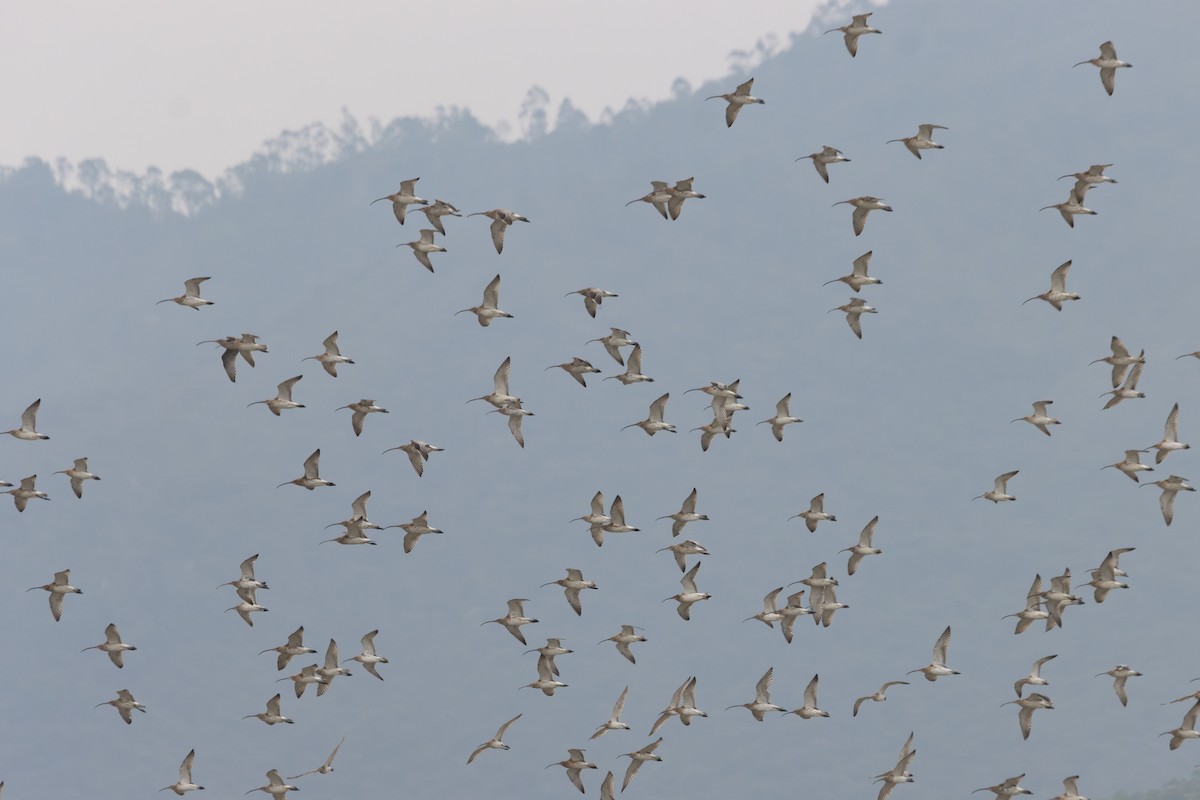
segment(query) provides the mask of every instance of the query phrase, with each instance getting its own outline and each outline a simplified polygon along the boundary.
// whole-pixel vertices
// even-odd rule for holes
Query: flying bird
[[[341,354],[338,344],[339,331],[333,331],[323,342],[324,352],[315,356],[307,357],[301,360],[318,360],[325,371],[331,376],[337,378],[337,364],[355,364],[353,360]]]
[[[501,725],[492,739],[478,746],[470,755],[466,763],[470,765],[478,755],[488,749],[509,750],[510,746],[502,741],[504,735],[508,728],[519,719],[524,714],[518,714]]]
[[[679,512],[657,518],[656,520],[669,519],[674,520],[672,527],[672,537],[678,537],[689,522],[710,520],[707,515],[696,513],[697,489],[695,487],[684,500]]]
[[[388,409],[380,407],[374,403],[373,399],[362,398],[358,403],[350,403],[346,405],[339,405],[334,411],[341,411],[344,407],[354,412],[350,416],[350,425],[354,430],[356,437],[362,436],[362,422],[367,419],[367,414],[388,414]]]
[[[253,354],[255,352],[269,353],[267,344],[256,341],[262,337],[249,333],[243,333],[240,337],[230,336],[215,340],[204,340],[196,344],[214,343],[225,349],[221,357],[223,367],[231,382],[236,382],[236,360],[240,352],[242,357],[252,368],[256,366]]]
[[[456,207],[451,204],[441,200],[435,200],[433,204],[426,205],[416,210],[425,214],[430,225],[440,234],[444,236],[446,232],[441,218],[445,216],[450,216],[461,217],[462,215]]]
[[[1066,202],[1049,205],[1038,210],[1057,209],[1064,220],[1071,229],[1075,227],[1074,216],[1079,215],[1098,215],[1096,212],[1084,206],[1084,194],[1073,187]]]
[[[285,800],[287,791],[299,791],[298,787],[292,785],[286,784],[284,780],[279,774],[277,770],[273,769],[266,773],[268,784],[248,791],[244,794],[250,794],[256,791],[261,791],[270,795],[277,800]]]
[[[455,315],[468,312],[474,313],[480,326],[488,327],[494,318],[513,318],[513,315],[498,308],[498,295],[501,276],[497,274],[484,289],[482,304],[478,306],[472,307],[458,311]]]
[[[831,313],[834,311],[841,311],[846,313],[846,319],[849,326],[857,338],[861,340],[862,336],[861,318],[863,313],[877,313],[878,310],[868,304],[860,298],[855,297],[850,299],[847,304],[831,309],[826,313]]]
[[[414,241],[399,244],[395,247],[409,246],[412,250],[417,261],[431,273],[435,272],[429,257],[431,253],[442,252],[447,252],[446,248],[436,244],[434,241],[435,229],[420,229],[420,238]]]
[[[1047,406],[1054,402],[1050,400],[1035,401],[1032,405],[1034,413],[1024,417],[1015,419],[1010,422],[1025,421],[1036,427],[1047,436],[1051,435],[1047,426],[1061,424],[1061,421],[1048,415]]]
[[[597,769],[596,765],[586,760],[583,754],[585,750],[571,747],[568,751],[568,758],[562,761],[547,765],[547,769],[552,766],[561,766],[565,768],[567,776],[571,782],[582,793],[586,793],[581,776],[581,770],[586,769]]]
[[[870,196],[860,196],[844,201],[840,201],[832,205],[848,204],[853,206],[852,221],[853,228],[856,236],[861,235],[865,227],[868,214],[874,210],[893,211],[892,207],[884,203],[881,198]]]
[[[787,713],[785,709],[770,702],[770,689],[773,677],[773,667],[770,667],[758,681],[755,688],[755,698],[752,702],[730,706],[726,710],[738,707],[743,707],[749,710],[754,718],[759,722],[763,721],[767,712],[776,711]]]
[[[853,261],[851,274],[830,280],[821,285],[825,286],[835,282],[845,282],[856,294],[863,287],[869,285],[882,285],[883,281],[868,275],[868,266],[874,251],[868,251]]]
[[[146,713],[146,706],[136,701],[128,689],[122,689],[117,692],[118,698],[98,704],[94,707],[98,708],[103,705],[110,705],[117,709],[122,719],[127,725],[132,723],[132,710],[137,710]]]
[[[445,451],[443,448],[418,440],[412,440],[406,444],[386,449],[383,453],[398,450],[405,452],[408,456],[411,464],[419,477],[423,477],[424,464],[432,453]]]
[[[629,332],[618,328],[610,328],[611,332],[609,336],[599,338],[591,340],[585,343],[597,342],[601,343],[604,347],[606,351],[619,365],[624,366],[625,362],[619,348],[626,346],[637,346],[637,342],[631,340]]]
[[[664,421],[665,406],[671,394],[665,393],[654,401],[649,408],[649,413],[647,418],[638,422],[632,423],[621,428],[622,431],[631,427],[641,427],[648,435],[653,436],[660,431],[677,432],[675,426]],[[631,353],[630,362],[631,368],[633,363],[633,357]]]
[[[947,654],[951,636],[951,629],[949,625],[934,644],[930,665],[911,671],[906,674],[923,673],[926,679],[931,682],[948,675],[959,675],[959,671],[951,669],[946,666]]]
[[[278,652],[277,665],[277,670],[282,671],[294,656],[303,654],[316,653],[316,650],[303,645],[304,627],[300,626],[294,632],[289,635],[285,644],[260,651],[259,655],[269,652]]]
[[[385,200],[391,201],[394,214],[400,224],[404,225],[406,212],[408,205],[428,205],[429,201],[415,196],[415,185],[420,179],[416,178],[402,181],[399,190],[395,193],[373,200],[371,204]]]
[[[690,621],[690,609],[693,604],[711,598],[711,594],[699,591],[695,582],[695,577],[702,563],[697,562],[684,576],[681,580],[683,591],[661,601],[674,600],[678,603],[677,610],[678,615],[685,621]]]
[[[482,215],[493,220],[490,227],[491,238],[498,254],[502,252],[504,244],[506,230],[516,221],[531,222],[528,218],[515,212],[505,209],[494,209],[484,212],[476,212],[466,216]]]
[[[836,516],[824,512],[824,493],[822,492],[810,500],[810,508],[793,516],[788,519],[801,518],[805,520],[806,526],[810,532],[815,532],[820,521],[837,521]]]
[[[528,599],[520,598],[515,598],[507,601],[507,615],[492,620],[488,620],[480,624],[496,623],[500,624],[515,638],[523,645],[527,644],[520,627],[527,624],[538,623],[537,619],[529,618],[524,615],[523,605]]]
[[[663,742],[663,736],[638,750],[629,753],[621,754],[621,756],[629,757],[631,761],[626,771],[622,784],[621,791],[625,790],[643,764],[648,761],[663,761],[661,757],[655,754],[654,750]]]
[[[296,776],[292,776],[287,778],[289,780],[297,779],[312,774],[327,774],[334,771],[332,763],[344,741],[344,736],[334,749],[323,765],[313,770],[308,771]]]
[[[601,373],[599,369],[594,367],[591,363],[579,357],[573,357],[572,361],[548,367],[543,371],[556,368],[561,368],[583,387],[587,386],[584,376],[590,373]]]
[[[280,706],[281,702],[281,695],[278,693],[267,701],[266,706],[266,711],[261,713],[244,716],[242,719],[256,718],[268,725],[273,725],[281,723],[294,724],[293,720],[282,715]]]
[[[1076,293],[1066,291],[1065,285],[1068,272],[1073,262],[1068,260],[1055,269],[1051,276],[1051,286],[1050,290],[1042,294],[1029,298],[1022,303],[1022,305],[1036,299],[1044,300],[1058,311],[1062,311],[1062,304],[1067,301],[1079,300],[1080,296]]]
[[[200,297],[200,284],[210,279],[210,277],[198,277],[185,280],[185,294],[161,300],[156,303],[174,302],[179,305],[197,310],[204,306],[213,304],[213,302]]]
[[[189,752],[180,765],[179,774],[179,780],[174,784],[158,791],[171,790],[176,794],[181,796],[186,792],[196,790],[204,790],[203,786],[194,783],[192,777],[192,770],[195,758],[195,751],[194,749]]]
[[[18,512],[24,512],[29,499],[37,499],[50,500],[48,494],[35,488],[37,476],[36,474],[24,478],[20,481],[20,485],[16,488],[10,489],[2,493],[11,495]],[[5,485],[11,485],[6,482]]]
[[[625,372],[604,378],[603,380],[616,379],[624,385],[628,385],[640,382],[654,382],[654,378],[648,376],[642,373],[642,349],[640,345],[634,342],[634,346],[628,357],[626,368]]]
[[[295,384],[302,379],[304,375],[297,375],[278,384],[276,397],[250,403],[247,407],[257,404],[265,404],[272,414],[278,417],[281,411],[285,410],[305,407],[306,405],[292,401],[292,391]]]
[[[107,654],[114,665],[118,668],[123,668],[123,652],[128,651],[137,651],[137,647],[123,642],[115,624],[111,623],[105,627],[106,642],[86,648],[80,652],[85,652],[91,649],[97,649]]]
[[[600,725],[590,738],[594,740],[600,737],[606,732],[616,730],[629,730],[631,727],[620,719],[626,702],[628,697],[628,686],[626,686],[618,698],[613,708],[609,719]]]
[[[1099,396],[1113,395],[1102,409],[1106,410],[1113,407],[1125,399],[1144,398],[1145,394],[1136,389],[1144,364],[1140,363],[1135,363],[1121,386]]]
[[[797,158],[794,163],[806,159],[811,159],[815,169],[825,183],[829,184],[829,174],[827,169],[828,165],[836,163],[850,162],[851,159],[844,157],[841,150],[825,145],[820,152],[811,154]]]
[[[1007,501],[1014,501],[1018,498],[1007,494],[1007,485],[1008,481],[1018,474],[1020,470],[1014,470],[995,477],[993,490],[984,493],[971,499],[987,499],[995,503]]]
[[[1155,464],[1161,464],[1171,451],[1190,449],[1190,444],[1180,442],[1178,438],[1179,410],[1179,404],[1175,403],[1168,415],[1164,428],[1164,435],[1161,441],[1149,446],[1146,450],[1157,449]]]
[[[921,150],[928,149],[944,149],[944,146],[932,141],[933,129],[948,130],[945,126],[927,123],[918,125],[918,133],[914,136],[890,140],[886,143],[901,142],[918,160],[922,160]]]
[[[563,297],[568,297],[573,294],[577,294],[583,297],[585,309],[591,318],[595,319],[598,308],[606,297],[618,297],[618,294],[596,287],[586,287],[579,290],[566,293]]]
[[[817,694],[819,679],[819,675],[814,675],[806,687],[804,693],[804,705],[800,708],[785,712],[785,716],[789,714],[794,714],[806,720],[818,717],[830,717],[829,712],[820,710],[817,705]]]
[[[513,402],[520,402],[520,398],[510,394],[509,386],[511,367],[511,357],[506,357],[494,374],[493,380],[494,388],[491,394],[479,397],[466,401],[468,403],[478,400],[483,400],[497,408],[502,407]]]
[[[1197,490],[1187,483],[1185,478],[1173,475],[1164,479],[1145,484],[1141,486],[1156,486],[1162,490],[1160,497],[1160,508],[1165,522],[1168,526],[1172,523],[1175,498],[1179,491],[1193,492]]]
[[[765,100],[755,97],[750,94],[755,79],[752,78],[737,86],[734,92],[707,97],[706,99],[723,99],[728,103],[725,114],[725,118],[728,128],[733,125],[742,107],[751,104],[765,104]]]
[[[378,679],[383,680],[382,676],[377,671],[377,665],[390,663],[388,658],[377,655],[375,639],[380,630],[376,629],[369,632],[363,636],[361,640],[362,652],[347,661],[355,661],[361,664],[367,671]]]
[[[50,437],[36,431],[36,416],[40,407],[40,398],[29,405],[21,415],[21,424],[19,428],[3,432],[18,439],[30,441],[37,440],[48,440]]]
[[[585,580],[580,569],[574,568],[567,568],[567,577],[543,584],[541,586],[558,585],[562,587],[568,603],[578,616],[581,616],[582,611],[580,593],[582,589],[599,589],[595,581]]]
[[[54,573],[54,582],[43,585],[32,587],[25,591],[32,591],[36,589],[41,589],[49,593],[49,603],[52,614],[56,622],[60,621],[63,608],[63,599],[68,594],[82,594],[81,590],[71,585],[69,581],[70,569]]]
[[[668,203],[668,212],[672,220],[677,220],[680,215],[684,201],[691,198],[704,199],[706,195],[695,192],[692,187],[694,181],[694,177],[686,179],[680,180],[670,189],[671,197]]]
[[[94,474],[88,471],[88,458],[79,458],[74,460],[74,466],[68,470],[57,471],[52,474],[64,474],[68,476],[73,491],[78,498],[82,499],[83,482],[87,480],[100,480],[100,476]]]
[[[1040,670],[1049,661],[1057,658],[1057,654],[1053,654],[1036,660],[1033,664],[1030,673],[1016,682],[1015,681],[1014,688],[1018,697],[1021,697],[1023,693],[1023,687],[1027,685],[1042,686],[1049,685],[1049,681],[1040,676]]]
[[[1053,709],[1054,705],[1049,697],[1039,693],[1034,692],[1017,700],[1007,702],[1001,705],[1016,704],[1020,707],[1018,719],[1023,738],[1027,740],[1030,735],[1032,727],[1032,718],[1035,710],[1044,709]]]
[[[671,187],[668,181],[651,180],[652,189],[648,194],[625,203],[626,207],[638,202],[645,202],[651,204],[661,215],[665,219],[669,219],[667,205],[672,197]]]
[[[646,637],[634,632],[639,629],[632,625],[623,624],[620,631],[616,634],[598,642],[599,645],[606,641],[611,641],[615,643],[617,651],[632,664],[636,664],[636,660],[631,650],[631,644],[637,642],[643,642],[647,641]]]
[[[1128,700],[1126,689],[1126,682],[1128,678],[1143,676],[1140,672],[1127,665],[1121,664],[1117,664],[1114,668],[1096,675],[1098,677],[1107,675],[1113,677],[1114,681],[1113,685],[1115,693],[1122,706],[1127,706]]]
[[[1115,77],[1117,68],[1128,68],[1134,66],[1117,58],[1114,43],[1110,40],[1099,45],[1100,57],[1086,60],[1076,63],[1074,67],[1086,64],[1094,65],[1100,69],[1100,78],[1107,95],[1112,96],[1115,89]]]
[[[885,693],[891,686],[898,685],[910,685],[910,683],[905,681],[888,681],[883,684],[878,691],[870,695],[857,698],[853,706],[852,717],[856,717],[862,704],[866,701],[883,702],[887,700]]]
[[[867,20],[875,12],[870,12],[851,16],[853,21],[846,25],[823,32],[826,34],[838,31],[843,33],[846,48],[852,57],[856,57],[859,37],[865,34],[879,34],[883,32],[868,25]]]
[[[882,554],[883,550],[873,547],[872,539],[879,520],[878,514],[867,523],[862,530],[857,544],[838,552],[850,552],[847,571],[847,575],[854,575],[863,558],[869,555],[875,555]]]
[[[319,478],[319,469],[320,449],[316,449],[303,463],[304,476],[279,484],[276,488],[291,484],[311,491],[320,486],[334,487],[334,483]]]
[[[1141,351],[1138,356],[1132,356],[1128,348],[1120,338],[1113,336],[1110,343],[1111,355],[1103,358],[1092,361],[1089,365],[1097,363],[1106,363],[1112,365],[1112,388],[1117,388],[1122,382],[1127,371],[1132,364],[1145,364],[1145,350]]]

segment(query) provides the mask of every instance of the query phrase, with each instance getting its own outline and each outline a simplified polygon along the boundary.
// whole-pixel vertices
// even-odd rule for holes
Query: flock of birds
[[[851,607],[838,600],[839,581],[825,561],[792,585],[803,585],[780,602],[785,585],[765,592],[762,610],[745,619],[779,630],[789,645],[798,619],[809,617],[818,629],[832,626],[837,611]],[[656,519],[670,520],[672,542],[658,551],[671,553],[681,573],[680,591],[662,602],[675,602],[678,615],[685,623],[714,595],[699,588],[701,560],[710,552],[693,538],[679,539],[687,526],[710,517],[699,512],[696,488],[683,500],[679,510]],[[1175,404],[1166,419],[1162,440],[1147,447],[1124,449],[1124,459],[1103,468],[1114,468],[1141,485],[1160,488],[1161,515],[1171,525],[1176,495],[1196,491],[1185,479],[1173,474],[1149,484],[1140,484],[1139,473],[1153,471],[1176,451],[1190,446],[1179,439],[1180,405]],[[390,201],[397,222],[404,224],[408,210],[419,210],[431,226],[420,229],[419,238],[403,244],[429,273],[435,272],[431,255],[446,252],[434,236],[446,236],[444,218],[464,216],[453,204],[416,195],[417,179],[403,180],[398,191],[372,202]],[[313,685],[317,698],[331,690],[336,678],[352,674],[344,664],[354,662],[378,679],[389,659],[376,651],[377,628],[361,637],[361,654],[341,660],[337,642],[330,638],[322,659],[278,680],[291,681],[297,700]],[[1068,607],[1086,603],[1073,589],[1070,568],[1044,583],[1039,573],[1013,617],[1016,635],[1043,621],[1046,632],[1062,625]],[[326,527],[342,527],[341,535],[325,541],[342,545],[376,545],[369,532],[400,528],[404,531],[403,552],[412,554],[422,536],[444,532],[430,525],[427,511],[400,525],[380,525],[367,518],[368,490],[352,501],[350,517]],[[820,675],[813,675],[791,710],[772,701],[773,667],[768,667],[754,685],[753,699],[724,709],[746,708],[754,720],[763,721],[768,714],[794,715],[805,721],[831,716],[818,705]],[[690,391],[708,396],[712,419],[699,430],[701,450],[735,433],[735,413],[747,410],[739,382],[711,381]],[[1145,397],[1136,387],[1147,362],[1144,351],[1135,356],[1120,338],[1112,336],[1111,355],[1096,360],[1112,367],[1108,410],[1124,400]],[[512,357],[505,357],[492,377],[492,392],[466,402],[482,401],[503,417],[516,443],[525,446],[523,419],[534,414],[511,392]],[[624,372],[606,376],[626,386],[655,380],[644,372],[642,347],[629,331],[613,326],[598,342]],[[1029,739],[1035,712],[1055,708],[1051,697],[1030,688],[1050,685],[1041,673],[1056,653],[1038,659],[1015,684],[1018,727],[1023,738]],[[825,283],[844,283],[856,294],[846,304],[830,310],[844,313],[856,338],[863,339],[862,316],[878,311],[857,295],[884,282],[868,273],[872,250],[854,260],[850,273]],[[600,490],[591,499],[584,521],[597,548],[606,536],[642,530],[629,523],[623,500],[618,494],[609,504]],[[649,727],[649,737],[678,720],[683,727],[710,715],[699,707],[697,676],[687,676]],[[674,182],[651,180],[651,192],[626,204],[648,203],[666,220],[678,220],[686,200],[706,197],[693,189],[694,177]],[[240,563],[239,577],[224,583],[236,592],[238,603],[228,609],[254,627],[254,614],[269,610],[258,602],[268,584],[256,577],[256,554]],[[201,342],[216,344],[227,379],[236,383],[238,361],[256,367],[256,354],[269,354],[268,345],[249,332]],[[564,636],[546,637],[546,644],[525,653],[537,652],[536,680],[523,686],[548,696],[565,687],[556,658],[574,652],[563,646]],[[1120,557],[1135,549],[1128,546],[1107,552],[1082,585],[1091,588],[1095,604],[1105,603],[1111,592],[1128,588]],[[1076,215],[1095,215],[1083,205],[1088,191],[1117,181],[1105,174],[1105,163],[1066,176],[1076,179],[1067,201],[1046,207],[1056,209],[1073,228]],[[896,787],[914,781],[915,734],[909,734],[894,765],[873,777],[880,786],[877,800],[885,800]],[[285,778],[276,768],[266,772],[267,783],[245,793],[265,792],[278,800],[300,787],[289,782],[333,772],[344,737],[320,767]],[[906,674],[921,674],[929,683],[961,674],[949,665],[950,626],[936,638],[928,664]],[[584,592],[600,588],[577,567],[565,568],[565,576],[542,585],[561,587],[573,613],[582,617]],[[473,314],[481,327],[514,316],[501,309],[499,273],[484,287],[481,303],[458,312]],[[498,623],[521,645],[528,645],[523,628],[539,622],[526,614],[527,597],[506,600],[506,613],[480,624]],[[1192,702],[1179,726],[1164,733],[1173,751],[1188,739],[1199,739],[1200,691],[1180,697],[1172,703]],[[870,520],[847,552],[846,575],[854,576],[866,558],[882,555],[874,543],[879,517]],[[628,759],[619,791],[626,791],[644,764],[662,761],[663,736],[622,755]],[[277,672],[285,670],[293,658],[320,653],[304,643],[304,627],[258,654],[275,653]],[[661,432],[677,433],[676,425],[667,421],[669,391],[650,403],[646,417],[629,423],[652,437]],[[71,570],[56,572],[52,581],[29,590],[46,590],[53,619],[62,617],[65,597],[84,592],[71,583]],[[517,222],[531,222],[522,214],[502,208],[469,214],[489,218],[491,240],[498,254],[503,252],[506,232]],[[585,770],[598,769],[581,746],[568,748],[567,757],[546,767],[562,767],[568,780],[582,794]],[[276,394],[248,405],[264,404],[272,414],[306,408],[294,399],[303,373],[278,383]],[[763,105],[766,101],[752,95],[753,78],[728,93],[705,98],[726,100],[725,125],[732,126],[746,105]],[[1043,300],[1059,311],[1080,296],[1065,289],[1071,260],[1052,272],[1049,290],[1028,300]],[[1112,41],[1100,45],[1100,57],[1081,62],[1098,67],[1104,90],[1113,95],[1116,70],[1132,66],[1118,59]],[[304,360],[315,360],[331,378],[339,378],[339,368],[356,362],[340,352],[337,330],[323,340],[323,351]],[[852,206],[852,226],[855,237],[863,233],[871,211],[893,211],[880,197],[858,196],[834,204]],[[85,648],[104,653],[118,670],[127,654],[139,649],[123,640],[115,623],[104,629],[105,642]],[[0,480],[20,513],[31,500],[50,500],[33,473],[15,485]],[[919,160],[923,152],[945,148],[933,139],[941,125],[921,123],[915,135],[888,141],[903,144]],[[416,439],[383,451],[404,451],[419,478],[440,446]],[[303,462],[303,475],[279,484],[312,490],[336,485],[321,477],[318,448]],[[869,25],[870,13],[855,15],[850,23],[826,33],[841,32],[851,57],[856,56],[860,37],[881,32]],[[633,729],[622,719],[630,688],[627,685],[590,739]],[[782,444],[787,426],[804,421],[791,414],[789,392],[777,402],[774,415],[756,424],[769,425],[773,438]],[[19,426],[3,433],[29,443],[50,438],[36,429],[41,399],[26,407]],[[160,300],[198,311],[213,303],[200,295],[207,276],[184,281],[184,294]],[[126,688],[98,706],[111,705],[126,725],[148,709]],[[161,789],[179,795],[206,788],[193,779],[196,750],[188,751],[179,768],[178,781]],[[350,411],[353,435],[361,437],[368,415],[389,412],[371,399],[361,399],[336,409]],[[824,494],[814,496],[798,517],[811,533],[838,517],[826,511]],[[624,660],[637,664],[632,645],[648,641],[632,623],[603,641],[612,642]],[[467,754],[466,765],[490,751],[509,751],[510,745],[503,740],[523,712],[502,723],[492,737]],[[851,161],[831,145],[796,160],[809,159],[825,184],[831,182],[828,166]],[[1032,402],[1033,414],[1012,420],[1024,421],[1051,437],[1051,427],[1063,423],[1049,414],[1052,399]],[[281,692],[265,700],[265,710],[244,716],[270,726],[295,722],[283,713]],[[101,480],[89,470],[87,457],[76,458],[72,467],[55,473],[67,477],[77,499],[88,480]],[[1116,696],[1123,707],[1129,702],[1125,682],[1142,674],[1131,666],[1121,664],[1098,674],[1112,677]],[[1020,470],[1006,471],[975,499],[1014,502],[1009,486]],[[856,717],[868,702],[886,702],[889,689],[910,684],[900,676],[853,700],[851,716]],[[588,376],[602,371],[582,357],[544,368],[561,369],[583,388]],[[619,295],[589,286],[565,295],[581,295],[587,315],[594,319],[605,300]],[[1020,785],[1023,774],[974,791],[993,793],[998,799],[1033,793]],[[1085,800],[1078,792],[1078,774],[1063,779],[1063,790],[1054,800]],[[598,786],[601,798],[614,798],[616,773],[610,768]],[[1142,463],[1140,454],[1156,450],[1155,467]]]

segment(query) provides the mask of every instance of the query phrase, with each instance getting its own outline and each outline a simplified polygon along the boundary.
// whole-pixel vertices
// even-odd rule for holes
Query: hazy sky
[[[140,171],[151,164],[168,171],[190,167],[210,176],[247,158],[263,140],[314,121],[336,121],[344,107],[359,118],[427,114],[442,106],[466,106],[486,124],[515,123],[522,99],[532,85],[543,86],[555,107],[565,96],[595,120],[607,107],[618,109],[630,98],[664,99],[678,76],[696,83],[724,74],[731,50],[753,50],[759,40],[774,35],[780,43],[808,25],[818,0],[750,0],[736,5],[709,0],[644,3],[628,0],[588,4],[541,0],[471,3],[367,1],[354,4],[354,12],[310,0],[243,3],[231,0],[181,5],[129,0],[100,4],[77,2],[49,4],[19,0],[0,10],[0,71],[36,79],[6,80],[0,88],[0,104],[10,121],[0,145],[0,164],[16,165],[27,156],[106,159],[111,166]]]

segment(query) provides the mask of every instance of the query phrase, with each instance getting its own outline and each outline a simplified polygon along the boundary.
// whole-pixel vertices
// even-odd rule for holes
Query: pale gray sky
[[[471,3],[404,3],[370,0],[353,4],[353,12],[321,2],[215,0],[201,4],[167,4],[138,0],[44,4],[25,0],[5,4],[0,14],[0,71],[15,78],[0,85],[0,103],[10,121],[0,145],[0,164],[17,164],[27,156],[106,159],[111,166],[141,171],[152,164],[168,171],[190,167],[210,176],[246,159],[263,140],[314,121],[337,121],[343,107],[359,118],[430,114],[440,106],[463,106],[487,124],[514,123],[522,99],[533,84],[547,89],[555,106],[565,96],[595,120],[608,107],[618,109],[630,98],[665,99],[677,76],[698,84],[726,73],[730,51],[751,50],[767,36],[786,44],[788,33],[805,29],[819,3],[815,0],[749,0],[735,5],[711,0],[645,3],[628,0],[589,4],[542,0]]]

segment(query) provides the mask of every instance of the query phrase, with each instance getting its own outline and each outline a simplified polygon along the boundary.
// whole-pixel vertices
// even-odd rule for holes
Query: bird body
[[[295,384],[302,379],[304,375],[297,375],[278,384],[276,397],[250,403],[247,407],[257,404],[265,404],[272,414],[279,417],[282,410],[305,408],[304,404],[292,401],[292,390]]]
[[[416,178],[402,181],[399,190],[395,193],[373,200],[371,204],[385,200],[391,201],[394,214],[398,222],[403,225],[405,221],[406,210],[409,205],[428,205],[429,201],[415,196],[415,185],[420,179]]]
[[[806,159],[811,159],[815,169],[825,183],[829,184],[829,174],[827,169],[828,165],[836,163],[850,162],[852,160],[845,157],[840,150],[827,145],[822,147],[821,151],[797,158],[795,161]]]
[[[126,689],[122,689],[117,692],[118,698],[98,704],[94,707],[98,708],[103,705],[110,705],[117,709],[123,721],[127,724],[132,724],[132,710],[136,710],[146,713],[146,706],[141,703],[136,701],[131,693]]]
[[[995,477],[993,490],[984,493],[972,499],[986,499],[996,503],[1008,501],[1014,501],[1018,498],[1007,494],[1007,485],[1008,481],[1019,473],[1019,470],[1014,470]]]
[[[335,331],[323,340],[324,352],[314,356],[307,357],[301,360],[317,360],[329,375],[337,378],[337,364],[355,364],[353,360],[342,355],[338,346],[339,331]]]
[[[633,427],[639,427],[650,436],[654,436],[657,432],[664,431],[675,433],[676,429],[674,425],[664,421],[665,406],[671,394],[665,393],[657,399],[650,405],[648,417],[643,420],[624,426],[621,430]],[[630,360],[631,366],[634,360],[631,354]]]
[[[843,33],[845,46],[852,57],[856,57],[859,37],[866,34],[881,34],[880,30],[870,27],[866,20],[875,12],[869,12],[852,16],[852,20],[849,24],[823,32],[826,34],[838,31]]]
[[[1080,296],[1076,293],[1066,291],[1065,283],[1072,261],[1068,260],[1054,270],[1051,277],[1051,289],[1044,293],[1027,299],[1022,304],[1038,299],[1044,300],[1058,311],[1062,311],[1062,303],[1069,301],[1079,300]]]
[[[1117,68],[1129,68],[1133,66],[1131,63],[1125,62],[1117,58],[1115,47],[1112,41],[1106,41],[1099,46],[1100,53],[1099,57],[1079,62],[1072,66],[1076,67],[1085,64],[1090,64],[1099,68],[1102,85],[1109,96],[1113,95],[1115,88],[1115,76]]]
[[[481,753],[488,749],[509,750],[511,747],[502,741],[504,735],[508,728],[519,719],[524,714],[519,714],[501,725],[492,739],[480,745],[472,752],[467,761],[468,765]]]
[[[918,133],[914,136],[891,140],[886,143],[901,142],[918,160],[922,160],[921,150],[930,149],[944,149],[944,146],[932,141],[933,129],[949,130],[944,126],[927,123],[919,125]]]
[[[299,478],[280,484],[276,488],[291,484],[311,491],[320,486],[333,487],[334,483],[319,478],[319,469],[320,449],[316,449],[305,461],[303,465],[305,475]]]
[[[19,512],[23,512],[27,505],[28,500],[35,499],[50,500],[48,493],[35,489],[37,474],[22,478],[18,487],[2,492],[12,496],[15,506]]]
[[[481,215],[492,219],[490,230],[492,240],[498,254],[502,253],[506,230],[516,221],[531,222],[528,218],[510,210],[498,208],[483,212],[476,212],[466,216],[474,216]]]
[[[852,217],[852,225],[856,236],[861,235],[865,227],[868,214],[874,210],[893,211],[892,207],[884,203],[881,198],[870,196],[860,196],[844,201],[840,201],[832,205],[847,204],[854,206]]]
[[[506,615],[496,619],[488,620],[480,624],[496,623],[500,624],[515,638],[523,645],[527,643],[520,629],[522,625],[537,623],[537,619],[530,618],[524,615],[523,604],[528,600],[521,598],[507,600],[508,611]]]
[[[734,92],[707,97],[706,99],[724,99],[727,103],[725,118],[728,128],[733,125],[742,107],[751,104],[765,104],[765,100],[750,95],[754,79],[752,78],[737,86]]]
[[[156,305],[167,302],[173,302],[179,305],[197,310],[204,306],[213,304],[213,302],[200,297],[200,284],[210,279],[210,277],[198,277],[185,280],[185,293],[182,295],[158,301]]]
[[[917,670],[910,671],[908,674],[919,672],[923,673],[928,681],[932,682],[937,680],[937,678],[949,675],[959,675],[959,671],[948,668],[945,663],[952,629],[948,626],[935,643],[930,664]]]
[[[432,229],[420,229],[420,238],[414,241],[399,244],[395,247],[409,246],[412,250],[417,261],[432,274],[434,269],[429,257],[431,253],[447,252],[446,248],[436,244],[434,238],[436,231]]]
[[[412,440],[408,443],[385,450],[384,453],[396,450],[404,451],[408,456],[411,464],[419,477],[423,477],[424,463],[428,461],[430,454],[445,451],[443,448],[418,440]]]
[[[371,674],[378,679],[383,680],[382,676],[377,671],[377,665],[390,663],[387,657],[378,656],[374,640],[380,630],[376,629],[364,635],[361,640],[362,652],[350,659],[359,663]]]
[[[18,439],[27,441],[48,440],[50,437],[36,431],[36,416],[40,407],[40,398],[29,405],[22,414],[20,427],[4,432]]]
[[[513,318],[513,315],[498,308],[498,294],[501,275],[497,274],[484,289],[482,305],[460,310],[457,314],[469,312],[474,313],[480,326],[486,327],[490,326],[492,320],[498,318]]]
[[[639,629],[632,625],[623,624],[620,631],[616,634],[605,639],[597,644],[601,644],[605,641],[610,641],[614,642],[619,653],[631,663],[636,664],[636,660],[632,652],[630,647],[632,643],[647,641],[646,637],[634,632]]]
[[[92,649],[97,649],[107,654],[115,666],[123,669],[123,653],[127,651],[136,651],[138,647],[122,642],[120,634],[114,623],[110,623],[105,629],[106,641],[98,645],[85,648],[82,652]]]
[[[36,589],[41,589],[49,593],[49,603],[52,614],[56,622],[61,620],[64,597],[69,594],[82,594],[81,590],[70,584],[70,569],[54,573],[54,582],[43,585],[32,587],[25,591],[32,591]]]

